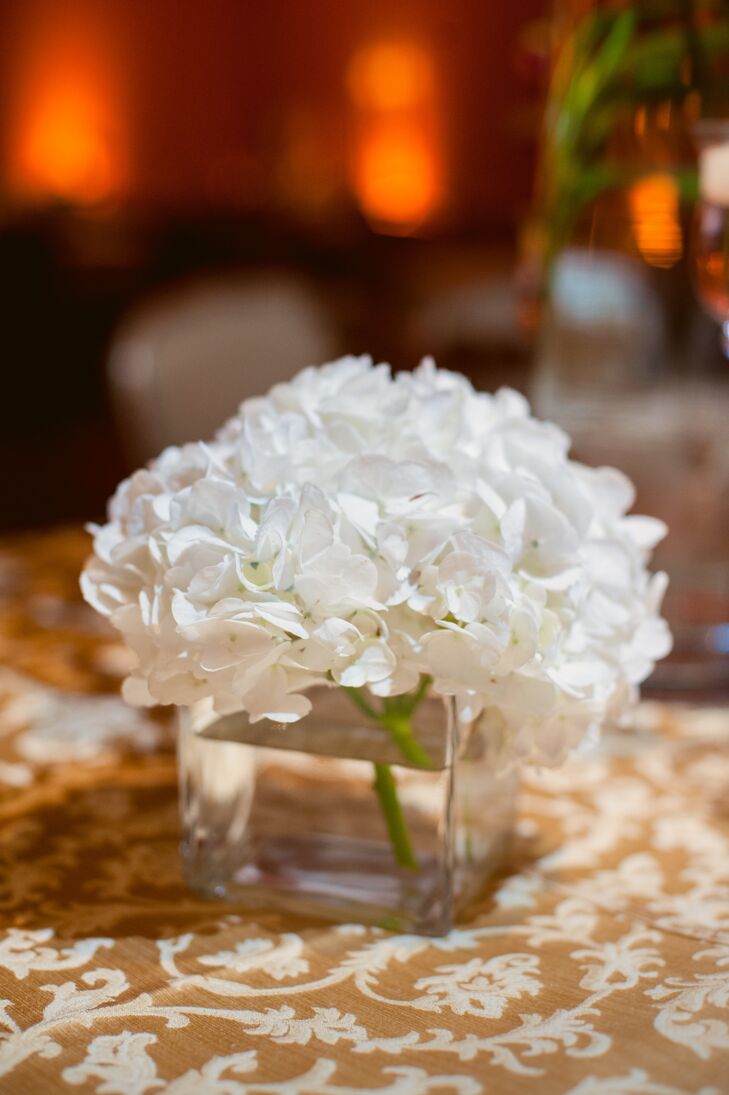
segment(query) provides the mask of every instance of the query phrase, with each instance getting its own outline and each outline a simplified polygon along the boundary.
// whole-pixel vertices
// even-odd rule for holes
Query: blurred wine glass
[[[729,120],[705,120],[698,122],[694,130],[699,152],[699,195],[695,213],[692,244],[695,288],[699,299],[705,309],[721,326],[721,342],[724,355],[729,359]]]

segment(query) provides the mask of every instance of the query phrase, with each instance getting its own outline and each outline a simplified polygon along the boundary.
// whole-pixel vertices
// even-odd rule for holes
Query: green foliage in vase
[[[724,0],[634,0],[629,4],[607,3],[595,8],[563,35],[553,64],[544,123],[542,154],[537,186],[539,214],[542,222],[542,262],[547,272],[556,254],[567,243],[584,211],[601,195],[627,185],[656,170],[656,165],[643,161],[635,148],[632,155],[615,155],[616,137],[631,125],[639,108],[668,104],[684,107],[690,96],[700,99],[703,112],[726,112],[729,83],[729,4]],[[690,201],[697,191],[695,170],[679,165],[671,166],[682,196]]]

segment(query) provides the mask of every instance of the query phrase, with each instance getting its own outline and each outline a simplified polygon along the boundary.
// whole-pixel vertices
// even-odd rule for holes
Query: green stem
[[[407,761],[417,767],[431,767],[431,758],[412,732],[412,715],[426,694],[431,679],[424,675],[416,692],[411,695],[383,699],[383,710],[378,713],[358,688],[344,688],[344,690],[361,713],[388,731]],[[374,762],[375,773],[374,784],[380,802],[397,863],[408,868],[415,868],[417,864],[411,845],[404,817],[397,793],[396,781],[389,764]]]
[[[374,721],[379,722],[381,718],[365,699],[360,689],[351,687],[344,687],[343,690],[362,713]]]
[[[415,868],[417,864],[412,848],[402,810],[397,793],[396,783],[389,764],[374,762],[375,777],[374,784],[383,812],[396,860],[400,866]]]
[[[411,716],[386,712],[379,720],[383,726],[387,729],[407,760],[416,767],[429,767],[431,763],[429,755],[412,733]]]

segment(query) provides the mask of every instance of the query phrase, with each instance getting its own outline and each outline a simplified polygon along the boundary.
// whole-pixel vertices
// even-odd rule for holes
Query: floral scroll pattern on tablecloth
[[[644,705],[637,714],[637,736],[610,738],[598,756],[575,758],[562,770],[525,775],[519,835],[508,868],[473,920],[438,941],[352,926],[338,926],[209,904],[188,893],[179,874],[174,755],[168,721],[128,709],[111,693],[124,669],[122,652],[73,598],[72,581],[86,544],[72,532],[8,546],[0,561],[0,578],[9,573],[0,614],[0,797],[3,837],[0,849],[0,1092],[90,1091],[102,1095],[364,1095],[535,1093],[548,1095],[724,1095],[729,1082],[729,712]]]

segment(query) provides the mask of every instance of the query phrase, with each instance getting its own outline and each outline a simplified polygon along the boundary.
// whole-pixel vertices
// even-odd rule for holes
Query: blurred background
[[[237,376],[197,428],[210,431],[249,392],[264,389],[279,375],[343,351],[368,352],[409,368],[425,350],[449,351],[449,363],[496,370],[495,381],[523,382],[525,363],[511,296],[515,238],[532,190],[542,58],[528,56],[524,39],[530,20],[544,12],[543,0],[391,3],[353,0],[272,0],[263,5],[243,0],[5,0],[0,7],[0,96],[2,127],[0,258],[3,376],[13,389],[1,402],[5,479],[0,521],[8,528],[97,515],[126,465],[156,451],[113,424],[114,400],[107,369],[123,324],[143,312],[153,326],[140,341],[166,338],[154,325],[158,305],[184,317],[183,296],[199,305],[198,326],[217,301],[196,298],[207,285],[239,295],[241,311]],[[187,422],[195,436],[196,391]],[[204,334],[197,369],[205,370]]]
[[[269,0],[265,5],[233,0],[3,0],[0,10],[0,363],[2,367],[0,529],[6,532],[98,517],[119,478],[168,444],[209,435],[242,399],[305,366],[347,352],[368,352],[409,369],[426,353],[489,389],[506,383],[529,393],[537,411],[570,429],[579,458],[621,465],[637,482],[640,508],[667,518],[672,530],[659,558],[673,578],[669,612],[678,634],[667,684],[726,681],[729,662],[729,98],[729,7],[725,0],[496,0]]]

